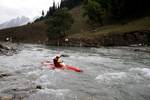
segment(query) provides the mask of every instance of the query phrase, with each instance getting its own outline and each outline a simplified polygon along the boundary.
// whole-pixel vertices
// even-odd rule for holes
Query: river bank
[[[146,45],[150,45],[150,17],[148,16],[138,19],[137,19],[130,21],[125,21],[125,23],[116,23],[109,25],[105,25],[101,27],[99,27],[95,29],[87,28],[85,29],[81,27],[76,28],[78,25],[73,26],[74,28],[69,31],[71,32],[69,33],[67,33],[65,37],[58,39],[49,40],[47,34],[47,25],[43,22],[34,23],[27,25],[14,28],[12,28],[0,30],[0,41],[6,41],[7,38],[11,38],[12,43],[13,42],[22,43],[33,43],[44,44],[53,45],[58,46],[56,45],[69,46],[75,46],[92,47],[111,46],[123,46],[138,45],[142,46],[141,45],[145,46]]]
[[[60,38],[62,39],[51,40],[46,44],[51,45],[53,45],[58,46],[56,45],[63,46],[69,46],[86,47],[93,47],[110,46],[146,46],[150,45],[150,31],[132,31],[134,32],[124,33],[113,33],[105,35],[100,35],[102,34],[91,36],[93,35],[86,37],[87,36],[83,37],[77,37],[79,36]]]
[[[101,34],[86,34],[82,36],[75,35],[71,36],[71,35],[58,39],[46,41],[42,41],[42,40],[35,42],[37,41],[27,40],[23,40],[23,41],[20,39],[13,40],[14,42],[17,41],[17,43],[21,42],[25,43],[29,43],[44,44],[52,46],[64,46],[85,47],[93,47],[110,46],[149,46],[150,44],[150,31],[148,30],[144,30],[142,31],[136,31],[121,33],[117,33]],[[15,50],[16,48],[16,43],[12,44],[14,43],[4,42],[0,42],[0,49],[1,53],[3,50],[5,51],[9,49]],[[3,45],[5,46],[2,46]]]
[[[18,44],[9,42],[0,42],[0,55],[3,55],[10,56],[14,54],[17,54],[19,52],[20,48]]]

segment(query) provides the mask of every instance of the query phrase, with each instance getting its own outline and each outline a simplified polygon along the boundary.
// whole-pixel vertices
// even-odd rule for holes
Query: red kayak
[[[70,70],[77,72],[82,72],[84,71],[79,68],[74,66],[66,65],[65,64],[65,69]],[[42,64],[47,66],[53,69],[57,68],[55,66],[55,65],[49,62],[42,62]]]

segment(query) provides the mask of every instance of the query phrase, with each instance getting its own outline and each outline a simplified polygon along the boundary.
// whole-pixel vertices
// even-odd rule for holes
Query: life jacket
[[[58,59],[57,58],[53,59],[53,60],[55,67],[60,68],[62,67],[61,62],[59,62],[60,58]]]

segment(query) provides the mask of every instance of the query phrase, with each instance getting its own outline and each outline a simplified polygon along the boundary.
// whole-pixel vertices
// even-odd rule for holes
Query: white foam
[[[31,71],[26,74],[27,78],[28,77],[30,78],[28,79],[35,80],[40,76],[41,72],[40,70],[34,70],[36,71]]]
[[[70,90],[68,89],[48,89],[47,88],[40,90],[39,93],[46,94],[51,94],[60,95],[58,96],[64,95],[70,92]]]
[[[40,71],[41,70],[37,70],[35,71],[31,71],[26,74],[30,75],[39,75]]]
[[[45,88],[47,89],[42,89],[37,92],[37,93],[30,96],[27,100],[66,100],[65,97],[66,95],[67,97],[69,93],[69,96],[71,91],[68,89],[51,89]]]
[[[44,75],[40,77],[39,80],[41,82],[49,81],[48,80],[48,76],[46,75]]]
[[[114,73],[108,73],[100,75],[99,74],[96,78],[96,80],[101,80],[106,81],[107,79],[107,81],[119,79],[125,78],[127,75],[125,72],[118,72]]]
[[[47,86],[52,84],[47,75],[42,75],[40,78],[35,81],[35,83],[39,85],[39,84],[43,86],[41,87],[47,87]]]
[[[150,69],[146,68],[133,68],[129,69],[129,71],[140,75],[143,77],[150,79]]]

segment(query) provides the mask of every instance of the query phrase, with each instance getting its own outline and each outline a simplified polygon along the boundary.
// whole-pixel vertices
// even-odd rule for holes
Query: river
[[[11,56],[6,56],[4,55],[0,56],[0,98],[10,100],[150,100],[150,52],[144,52],[150,49],[150,47],[103,47],[99,48],[67,47],[56,47],[40,45],[21,44],[19,53]],[[47,60],[51,60],[57,53],[64,54],[63,60],[66,64],[76,66],[80,68],[85,72],[79,73],[67,70],[61,70],[57,69],[55,70],[51,70],[47,67],[42,65],[41,62]],[[143,51],[139,51],[140,48]]]

